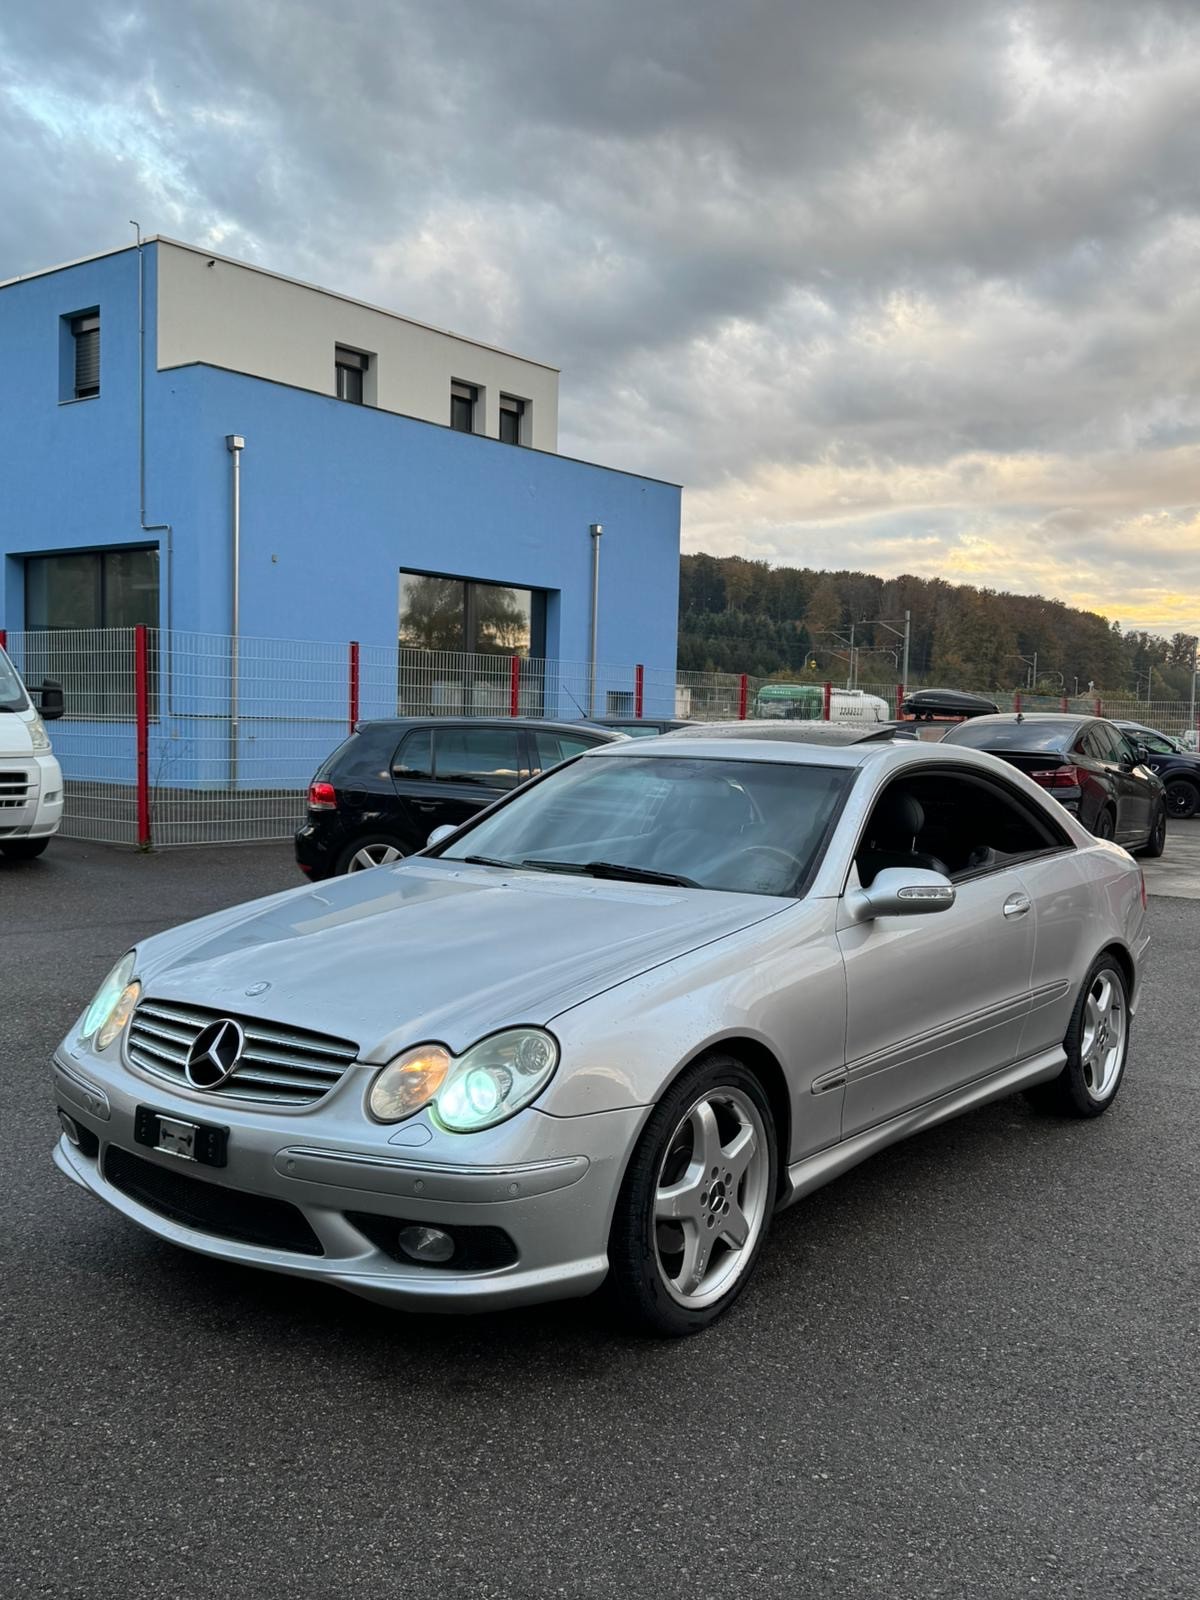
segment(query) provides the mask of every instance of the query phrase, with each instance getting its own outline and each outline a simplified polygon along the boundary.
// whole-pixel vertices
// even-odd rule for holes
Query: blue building
[[[188,634],[254,640],[276,639],[429,649],[584,664],[592,651],[593,526],[601,526],[595,658],[670,674],[675,666],[680,494],[676,486],[557,455],[558,374],[554,369],[220,256],[157,239],[0,284],[0,627],[25,635],[144,624],[163,631],[154,662],[156,698],[169,640]],[[397,709],[381,667],[373,713]],[[240,481],[240,515],[234,516],[234,473]],[[209,691],[194,684],[187,710]]]

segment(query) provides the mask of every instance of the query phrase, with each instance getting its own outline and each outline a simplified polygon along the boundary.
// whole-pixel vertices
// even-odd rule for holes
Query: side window
[[[342,745],[328,764],[330,774],[338,786],[349,788],[388,784],[393,735],[386,728],[368,725],[353,735]]]
[[[1156,733],[1140,732],[1129,737],[1135,742],[1143,744],[1150,752],[1164,755],[1176,753],[1174,748],[1165,737]]]
[[[1089,758],[1107,764],[1116,758],[1100,735],[1098,726],[1093,725],[1085,730],[1075,749]]]
[[[941,772],[923,773],[892,784],[880,798],[865,831],[857,858],[860,880],[868,885],[884,867],[913,866],[941,872],[953,879],[1001,868],[1011,861],[1062,848],[1068,841],[1021,799],[984,779]]]
[[[439,782],[467,783],[505,789],[516,787],[523,777],[518,733],[514,730],[483,727],[479,728],[439,728],[436,732],[436,774]]]
[[[1104,723],[1098,723],[1091,730],[1092,737],[1096,740],[1104,754],[1102,758],[1113,763],[1119,762],[1127,756],[1133,754],[1131,746],[1127,746],[1125,739],[1116,728]]]
[[[544,771],[560,762],[564,757],[560,736],[536,729],[532,734],[537,764],[540,770]]]
[[[401,743],[393,759],[393,776],[408,781],[428,779],[432,776],[432,738],[430,729],[425,728],[411,731]]]

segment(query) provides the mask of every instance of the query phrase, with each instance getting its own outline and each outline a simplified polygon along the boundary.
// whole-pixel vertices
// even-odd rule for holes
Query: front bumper
[[[64,789],[61,769],[54,755],[39,754],[12,758],[0,758],[0,764],[25,770],[29,779],[24,796],[17,801],[9,800],[0,810],[0,842],[24,840],[51,836],[57,832],[61,824],[64,801]]]
[[[303,1112],[248,1111],[245,1106],[183,1091],[63,1045],[54,1058],[55,1103],[99,1146],[92,1155],[62,1136],[53,1155],[60,1170],[123,1215],[161,1238],[206,1255],[335,1285],[367,1299],[427,1311],[478,1311],[588,1294],[607,1274],[607,1241],[617,1190],[648,1107],[559,1119],[531,1108],[492,1130],[473,1135],[448,1135],[419,1117],[394,1128],[371,1125],[362,1114],[362,1090],[377,1068],[354,1067],[324,1101]],[[319,1243],[320,1254],[304,1254],[231,1238],[184,1223],[117,1188],[105,1171],[110,1146],[164,1171],[227,1190],[222,1203],[281,1201],[299,1211]],[[475,1271],[397,1261],[349,1219],[369,1213],[376,1239],[394,1222],[454,1230],[501,1229],[514,1246],[512,1264]],[[207,1167],[146,1147],[134,1138],[135,1111],[141,1105],[168,1117],[228,1127],[227,1166]],[[427,1142],[393,1144],[395,1136]]]

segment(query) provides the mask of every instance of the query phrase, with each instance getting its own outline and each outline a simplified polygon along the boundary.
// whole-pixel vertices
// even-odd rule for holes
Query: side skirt
[[[880,1150],[911,1135],[1027,1087],[1056,1077],[1066,1064],[1065,1051],[1060,1046],[1013,1065],[869,1129],[824,1150],[806,1157],[787,1168],[787,1189],[779,1204],[779,1210],[836,1178]]]

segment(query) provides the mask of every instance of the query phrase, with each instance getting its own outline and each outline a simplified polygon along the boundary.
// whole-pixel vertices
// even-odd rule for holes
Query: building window
[[[541,656],[544,652],[545,618],[545,591],[408,572],[400,572],[399,641],[403,648],[507,656]]]
[[[80,399],[98,396],[100,391],[100,319],[98,310],[74,316],[69,320],[73,343],[73,398]]]
[[[527,408],[527,401],[503,394],[500,396],[499,435],[501,442],[517,445],[527,443],[525,420]]]
[[[82,718],[133,718],[135,703],[131,637],[90,631],[130,629],[140,624],[157,630],[159,618],[158,550],[151,548],[119,548],[99,551],[73,552],[25,558],[26,666],[34,678],[47,677],[62,682],[70,715]],[[156,634],[150,637],[150,714],[156,715],[157,685]]]
[[[364,382],[370,359],[367,354],[336,345],[335,350],[335,390],[337,398],[360,405],[364,403]]]
[[[477,386],[453,380],[451,387],[450,425],[453,430],[469,433],[475,432],[475,421],[479,395],[479,390]]]

